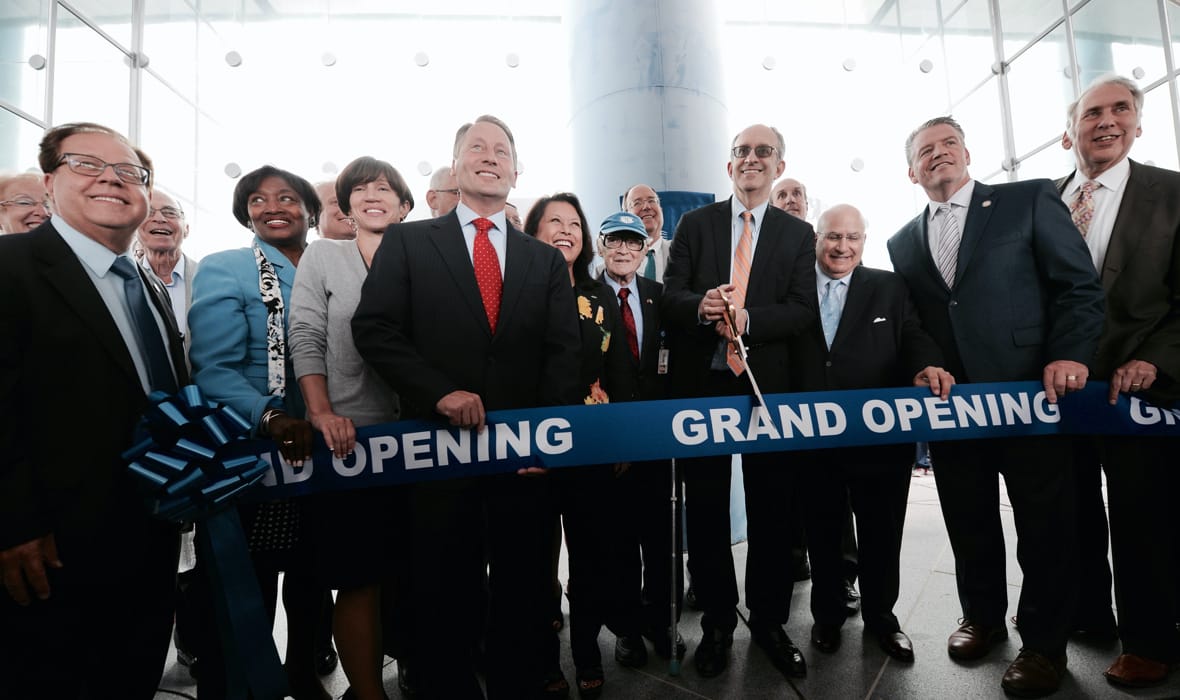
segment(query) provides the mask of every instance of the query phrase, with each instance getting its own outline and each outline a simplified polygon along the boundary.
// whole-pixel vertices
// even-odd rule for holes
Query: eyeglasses
[[[435,189],[429,190],[440,193],[445,193],[453,195],[459,195],[461,191],[457,188],[452,189]]]
[[[864,239],[864,235],[859,233],[854,233],[844,234],[832,232],[827,232],[829,233],[822,234],[824,239],[830,242],[835,243],[845,240],[850,243],[854,244],[859,242]]]
[[[624,245],[629,250],[638,252],[644,248],[645,240],[633,237],[626,237],[610,234],[603,234],[601,238],[603,245],[609,249],[616,249]]]
[[[659,201],[658,197],[649,197],[647,198],[632,200],[629,206],[630,209],[638,209],[647,206],[659,206]]]
[[[731,150],[733,157],[737,159],[745,158],[753,151],[758,158],[767,158],[779,150],[775,147],[764,144],[752,147],[747,145],[734,146]]]
[[[142,166],[129,163],[108,163],[95,157],[81,154],[65,153],[59,161],[58,166],[65,164],[74,173],[89,177],[98,177],[107,167],[111,167],[120,180],[129,184],[146,185],[150,178],[150,171]]]
[[[149,218],[154,217],[157,213],[167,220],[175,221],[183,217],[183,212],[176,208],[169,206],[165,206],[158,209],[154,208],[149,208]]]
[[[11,206],[19,208],[31,208],[40,206],[48,210],[51,202],[47,199],[37,201],[28,197],[19,197],[12,200],[0,201],[0,206]]]

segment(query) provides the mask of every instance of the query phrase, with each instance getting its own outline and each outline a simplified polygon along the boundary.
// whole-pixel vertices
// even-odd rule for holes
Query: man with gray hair
[[[436,218],[447,214],[454,210],[460,200],[460,192],[457,178],[450,166],[441,166],[435,170],[431,178],[430,187],[427,192],[426,200],[432,216]]]
[[[959,382],[1041,381],[1047,403],[1056,403],[1059,395],[1084,388],[1103,323],[1103,291],[1085,246],[1050,180],[1037,180],[990,185],[971,179],[963,129],[948,115],[929,120],[911,133],[905,143],[909,179],[922,187],[930,203],[887,242],[894,269],[905,279],[925,329],[940,346],[948,369]],[[1030,698],[1057,690],[1065,671],[1069,617],[1076,599],[1073,477],[1069,462],[1069,441],[1054,435],[998,439],[945,441],[930,445],[939,465],[936,486],[954,555],[963,622],[948,640],[948,655],[957,660],[980,659],[1007,637],[1007,584],[1003,534],[999,509],[999,475],[1003,476],[1015,516],[1023,581],[1018,611],[1023,647],[1002,678],[1005,691]]]
[[[1076,170],[1057,184],[1097,269],[1106,292],[1105,326],[1091,366],[1094,378],[1110,381],[1109,400],[1113,405],[1121,394],[1137,395],[1164,407],[1180,399],[1180,248],[1176,247],[1180,224],[1180,173],[1133,162],[1128,153],[1141,131],[1143,93],[1132,80],[1113,75],[1099,78],[1068,107],[1068,123],[1061,144],[1075,154]],[[1076,452],[1081,598],[1074,629],[1110,634],[1115,631],[1110,595],[1111,576],[1106,557],[1107,525],[1101,490],[1101,473],[1105,471],[1110,515],[1110,540],[1114,555],[1114,584],[1123,652],[1104,673],[1110,683],[1138,688],[1163,682],[1180,656],[1180,634],[1177,630],[1177,548],[1180,540],[1172,502],[1180,486],[1174,466],[1176,440],[1127,436],[1079,437]]]
[[[658,194],[647,184],[637,184],[628,189],[624,196],[624,209],[640,218],[647,234],[647,239],[644,254],[645,258],[637,273],[648,279],[662,283],[664,274],[668,261],[670,241],[663,237],[664,217]]]

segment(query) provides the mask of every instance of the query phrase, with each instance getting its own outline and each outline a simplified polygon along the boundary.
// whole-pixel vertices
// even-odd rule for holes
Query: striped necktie
[[[957,259],[961,235],[958,223],[950,204],[940,204],[936,210],[935,219],[940,217],[939,236],[935,259],[936,265],[948,287],[954,287],[957,264]]]

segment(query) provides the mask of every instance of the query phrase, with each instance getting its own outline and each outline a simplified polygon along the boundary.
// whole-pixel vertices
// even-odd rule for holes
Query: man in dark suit
[[[461,128],[456,136],[453,166],[462,196],[455,211],[443,217],[391,227],[377,251],[352,323],[357,349],[399,395],[405,417],[448,421],[451,425],[484,430],[485,411],[573,403],[577,393],[579,330],[568,270],[560,252],[508,226],[504,212],[505,200],[516,179],[516,149],[508,127],[494,117],[484,116]],[[544,566],[543,480],[509,475],[477,480],[455,480],[416,485],[411,494],[412,531],[407,538],[415,635],[411,665],[418,672],[424,698],[483,697],[473,671],[472,649],[482,628],[480,606],[483,581],[485,516],[490,575],[487,686],[491,698],[520,698],[535,694],[543,679],[540,649],[551,630],[545,616],[551,578]]]
[[[731,350],[731,332],[724,316],[731,305],[737,332],[745,336],[750,367],[764,393],[788,391],[788,340],[808,328],[815,317],[814,233],[809,224],[768,205],[772,182],[784,171],[782,134],[770,127],[755,124],[734,138],[727,170],[733,182],[733,197],[683,215],[672,243],[661,313],[672,343],[671,392],[678,397],[751,395],[750,379]],[[781,551],[787,539],[791,470],[780,453],[744,455],[743,468],[749,531],[745,600],[751,612],[749,624],[754,640],[781,670],[795,676],[806,675],[805,659],[781,627],[788,621],[792,584],[790,560]],[[708,678],[727,669],[739,595],[731,550],[729,508],[730,456],[683,459],[688,499],[689,566],[702,615],[703,638],[693,658],[698,672]]]
[[[817,295],[820,314],[807,333],[791,342],[791,375],[793,391],[825,391],[913,385],[928,386],[935,395],[947,398],[955,379],[941,367],[943,357],[937,345],[923,330],[903,279],[895,273],[860,266],[865,242],[864,220],[859,211],[850,205],[837,205],[823,212],[816,223]],[[899,560],[909,486],[911,443],[879,447],[820,450],[801,453],[800,490],[812,567],[811,609],[813,614],[812,643],[822,651],[833,653],[841,643],[840,629],[847,616],[842,555],[843,530],[850,501],[856,517],[864,626],[887,654],[904,662],[913,662],[913,647],[892,611],[899,594]]]
[[[628,594],[626,605],[610,628],[617,634],[615,656],[622,665],[639,668],[648,659],[643,637],[649,637],[658,655],[670,659],[674,647],[679,658],[685,651],[683,639],[672,637],[671,618],[673,587],[679,613],[683,582],[679,567],[675,568],[676,581],[673,585],[672,487],[672,461],[667,459],[633,463],[619,478],[629,539],[618,546]],[[669,352],[658,309],[664,285],[637,273],[645,262],[646,222],[636,214],[619,212],[609,215],[601,224],[597,250],[604,262],[603,280],[611,289],[621,311],[636,393],[631,400],[656,400],[665,399]]]
[[[931,204],[888,241],[893,267],[906,281],[925,328],[941,347],[948,370],[961,382],[1041,380],[1049,404],[1068,391],[1083,389],[1102,328],[1103,294],[1095,270],[1051,182],[1040,180],[991,186],[972,180],[967,170],[970,160],[961,127],[950,117],[935,118],[918,127],[905,142],[910,176],[928,195]],[[1014,439],[946,441],[930,447],[938,465],[937,488],[954,555],[963,622],[948,640],[948,654],[959,660],[980,658],[1006,636],[1007,594],[1003,532],[1000,524],[998,477],[1002,473],[1015,517],[1019,546],[1018,557],[1024,576],[1018,611],[1023,648],[1002,678],[1005,690],[1033,697],[1055,691],[1065,670],[1065,647],[1075,599],[1076,540],[1074,534],[1073,484],[1068,441],[1049,436]]]
[[[1180,222],[1180,174],[1130,161],[1128,154],[1140,130],[1143,93],[1133,81],[1116,75],[1096,80],[1068,109],[1068,127],[1062,145],[1074,151],[1077,169],[1058,184],[1100,275],[1107,296],[1105,326],[1092,366],[1092,377],[1109,381],[1112,405],[1120,393],[1136,394],[1165,407],[1180,399],[1180,247],[1176,246]],[[1111,437],[1078,439],[1077,448],[1078,505],[1082,594],[1076,629],[1113,631],[1110,592],[1111,575],[1106,558],[1107,526],[1099,471],[1105,469],[1110,511],[1110,539],[1114,553],[1114,580],[1123,653],[1104,674],[1114,684],[1136,687],[1162,683],[1180,657],[1180,633],[1176,632],[1178,567],[1173,555],[1179,539],[1174,500],[1180,484],[1175,467],[1176,441],[1169,438]]]
[[[150,519],[120,455],[133,444],[135,428],[151,390],[173,391],[188,380],[182,346],[165,292],[128,255],[132,240],[149,207],[152,163],[120,134],[100,125],[80,123],[50,129],[41,143],[39,158],[55,214],[32,232],[0,238],[0,455],[0,571],[5,589],[0,595],[0,670],[6,698],[153,698],[164,665],[169,643],[179,539],[176,525]]]

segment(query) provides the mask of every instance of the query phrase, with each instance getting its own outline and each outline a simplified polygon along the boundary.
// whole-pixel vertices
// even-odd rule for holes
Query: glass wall
[[[449,163],[454,129],[480,113],[502,116],[515,130],[523,169],[512,199],[525,207],[543,193],[572,188],[567,42],[560,3],[532,0],[432,3],[378,0],[78,0],[15,0],[0,7],[0,171],[35,169],[37,141],[44,126],[75,120],[99,121],[129,133],[156,160],[158,184],[182,200],[193,226],[187,249],[196,256],[245,243],[249,236],[228,213],[236,175],[269,162],[314,180],[331,179],[349,160],[364,153],[390,161],[402,171],[419,201],[411,218],[428,216],[424,198],[431,171]],[[721,2],[723,69],[731,134],[754,122],[772,123],[785,133],[787,173],[809,185],[813,220],[822,207],[840,202],[858,205],[870,222],[866,263],[888,267],[884,241],[922,207],[925,196],[908,178],[902,145],[911,128],[931,117],[951,112],[965,126],[974,176],[988,182],[1068,174],[1072,156],[1060,147],[1066,106],[1093,77],[1111,71],[1134,77],[1148,93],[1134,158],[1170,168],[1178,167],[1175,48],[1180,45],[1180,10],[1170,0],[814,0],[807,2]],[[718,175],[724,175],[726,153],[717,154]]]

